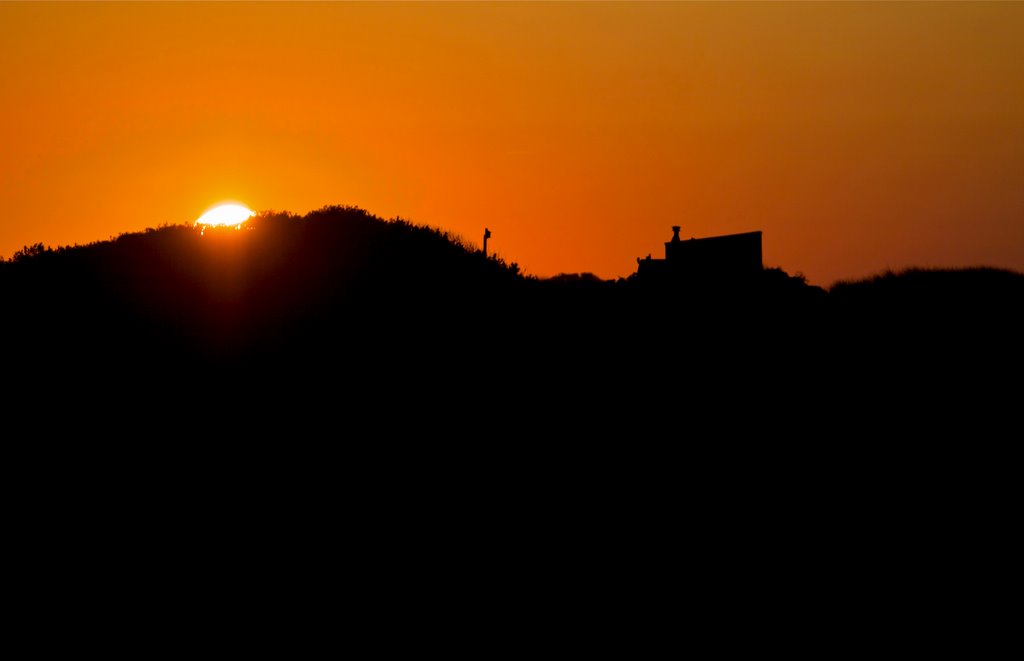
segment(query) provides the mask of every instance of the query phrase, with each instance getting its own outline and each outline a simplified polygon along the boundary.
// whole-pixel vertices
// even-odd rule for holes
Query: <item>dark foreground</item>
[[[874,411],[888,406],[982,387],[1019,364],[1024,275],[995,270],[913,272],[820,290],[775,269],[741,282],[601,281],[584,275],[542,280],[521,277],[516,266],[484,257],[440,232],[399,222],[383,222],[356,209],[328,208],[301,218],[278,215],[254,219],[252,230],[198,233],[190,228],[172,227],[73,249],[32,251],[0,266],[6,377],[47,399],[158,404],[164,397],[202,407],[247,409],[244,421],[281,403],[321,402],[325,409],[357,415],[388,409],[388,424],[405,424],[404,411],[466,425],[467,432],[511,430],[530,417],[608,430],[603,418],[636,430],[668,418],[720,414],[721,425],[766,424],[789,408],[854,405],[853,399],[872,398]]]
[[[265,216],[250,231],[198,232],[172,227],[70,250],[37,250],[1,265],[5,445],[20,566],[41,565],[33,595],[71,586],[88,595],[111,590],[108,576],[142,576],[158,589],[193,601],[214,582],[239,597],[288,591],[263,579],[282,563],[306,586],[345,584],[365,608],[384,608],[389,595],[421,595],[412,607],[434,613],[440,593],[475,603],[502,600],[508,609],[558,623],[561,633],[632,653],[654,638],[636,632],[677,626],[676,603],[685,621],[722,641],[775,639],[787,614],[799,621],[800,639],[846,639],[858,613],[897,623],[905,631],[940,619],[964,600],[982,604],[971,585],[999,580],[1019,441],[1023,275],[991,270],[908,273],[822,290],[773,269],[743,282],[600,281],[587,277],[524,279],[513,265],[486,258],[433,230],[379,221],[357,210],[334,208],[297,218]],[[493,631],[479,612],[468,616],[479,631]],[[955,569],[965,562],[974,568],[970,585]]]

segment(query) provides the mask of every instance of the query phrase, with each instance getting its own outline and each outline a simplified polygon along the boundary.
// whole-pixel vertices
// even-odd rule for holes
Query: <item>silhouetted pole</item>
[[[486,258],[487,254],[487,240],[491,237],[491,233],[487,227],[485,230],[483,240],[483,254]]]

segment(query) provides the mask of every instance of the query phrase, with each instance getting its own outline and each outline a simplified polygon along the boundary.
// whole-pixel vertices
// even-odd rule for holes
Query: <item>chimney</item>
[[[673,235],[672,242],[679,242],[680,240],[679,234],[681,229],[681,226],[672,226]]]

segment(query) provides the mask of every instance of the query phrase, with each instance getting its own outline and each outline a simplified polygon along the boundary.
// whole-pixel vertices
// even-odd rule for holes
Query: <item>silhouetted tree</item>
[[[41,243],[37,243],[32,245],[27,245],[13,254],[12,261],[20,261],[41,255],[52,250],[47,248]]]

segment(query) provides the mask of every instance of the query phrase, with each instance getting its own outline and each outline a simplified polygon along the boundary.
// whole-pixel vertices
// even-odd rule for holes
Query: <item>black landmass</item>
[[[524,420],[550,419],[568,427],[544,427],[546,433],[569,434],[586,429],[642,429],[656,419],[694,415],[741,427],[797,409],[821,411],[873,392],[878,406],[945,388],[945,395],[1009,369],[1019,361],[1024,275],[999,269],[911,270],[821,289],[774,267],[738,281],[623,279],[608,282],[586,273],[537,279],[443,231],[396,219],[385,221],[357,208],[332,206],[303,215],[263,213],[238,230],[169,226],[82,246],[60,248],[28,247],[0,265],[6,377],[30,393],[71,393],[87,401],[174,397],[204,406],[267,409],[252,402],[319,402],[323,410],[386,411],[389,425],[461,416],[467,432],[480,424],[513,437]],[[805,414],[796,427],[811,427]]]
[[[602,280],[587,273],[535,279],[441,231],[374,217],[357,208],[330,207],[302,216],[263,214],[242,231],[171,226],[73,248],[30,247],[0,265],[4,454],[15,563],[44,601],[67,589],[88,600],[111,591],[110,576],[129,577],[136,590],[180,597],[200,610],[220,608],[198,597],[212,583],[257,605],[280,589],[263,576],[284,572],[316,591],[339,576],[375,602],[413,593],[417,610],[452,593],[506,602],[509,609],[559,623],[589,622],[588,640],[634,652],[652,625],[664,630],[675,601],[717,640],[771,640],[783,629],[858,640],[863,613],[907,626],[908,617],[942,618],[953,601],[975,604],[971,589],[948,579],[952,568],[967,564],[972,583],[1001,584],[997,561],[1009,552],[1019,437],[1023,275],[994,269],[914,270],[821,289],[774,268],[740,281]],[[753,621],[737,629],[737,608]]]

